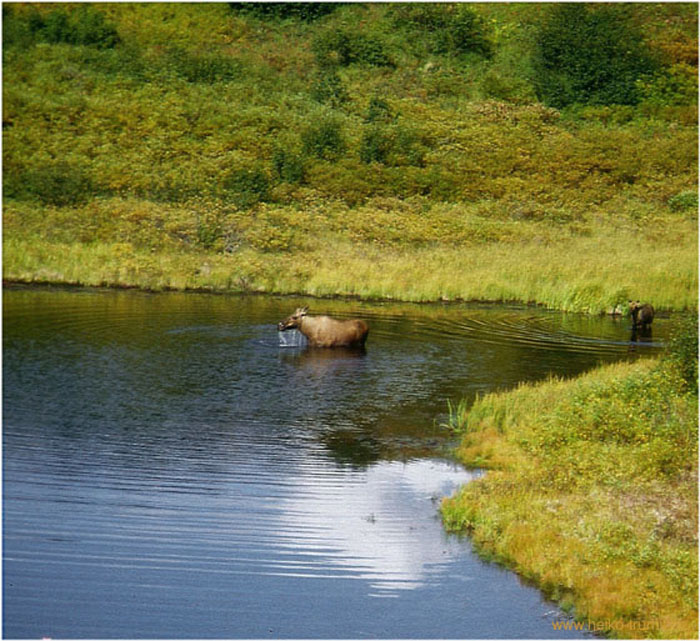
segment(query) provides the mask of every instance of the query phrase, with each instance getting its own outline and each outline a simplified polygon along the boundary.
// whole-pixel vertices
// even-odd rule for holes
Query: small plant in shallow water
[[[462,398],[457,403],[453,403],[450,399],[447,400],[448,412],[448,422],[442,426],[447,427],[457,433],[463,433],[467,431],[467,419],[469,411],[469,403],[466,398]]]

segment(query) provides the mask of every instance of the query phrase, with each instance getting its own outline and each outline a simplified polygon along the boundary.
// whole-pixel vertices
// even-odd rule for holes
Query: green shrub
[[[487,23],[468,5],[458,3],[454,4],[417,3],[396,5],[394,11],[394,24],[420,33],[420,41],[426,42],[430,53],[455,55],[473,53],[489,58],[493,55],[494,49]]]
[[[35,40],[35,29],[33,25],[34,20],[41,19],[36,9],[33,9],[29,15],[24,17],[17,14],[16,10],[11,4],[3,3],[2,8],[2,40],[4,48],[19,47],[25,48],[34,44]]]
[[[403,165],[409,165],[417,167],[425,167],[425,155],[428,149],[421,139],[420,135],[416,132],[408,128],[402,127],[398,127],[396,131],[396,139],[393,151],[394,155],[391,164],[398,166]]]
[[[487,35],[486,25],[479,15],[475,13],[473,9],[465,5],[456,5],[451,8],[446,29],[437,31],[436,53],[455,53],[459,54],[474,53],[487,57],[491,57],[493,53],[493,46]]]
[[[224,196],[226,200],[242,208],[248,208],[269,198],[270,181],[266,173],[260,168],[240,168],[231,171],[223,180],[221,187],[224,192]]]
[[[305,168],[303,159],[300,155],[278,147],[274,152],[272,160],[274,170],[277,175],[282,181],[290,183],[303,183],[305,178]]]
[[[689,209],[697,211],[698,207],[698,195],[696,191],[684,191],[672,196],[668,201],[669,208],[675,212],[681,212]]]
[[[241,66],[239,62],[231,57],[217,54],[205,54],[201,55],[193,54],[179,47],[173,47],[168,52],[166,59],[166,65],[189,83],[213,84],[217,82],[231,81],[241,77]]]
[[[360,150],[360,159],[365,163],[377,162],[393,166],[402,166],[409,165],[421,167],[424,165],[424,148],[421,144],[417,135],[404,127],[393,125],[372,124],[366,128],[361,141]]]
[[[374,122],[378,121],[389,122],[395,119],[395,117],[392,112],[388,103],[384,100],[375,96],[370,99],[365,118],[366,122]]]
[[[71,14],[71,19],[70,24],[72,28],[72,33],[70,36],[73,44],[86,45],[90,45],[102,48],[110,48],[116,46],[120,41],[120,39],[115,26],[107,21],[102,13],[89,5],[83,5],[76,11]]]
[[[323,68],[317,74],[311,89],[311,94],[314,99],[322,104],[326,104],[332,107],[339,107],[350,98],[342,83],[342,81],[334,69],[330,68]]]
[[[46,205],[60,206],[70,206],[84,203],[95,195],[97,191],[92,181],[82,170],[61,162],[54,165],[42,166],[35,169],[18,172],[8,172],[4,177],[4,193],[6,197],[24,200],[35,199]]]
[[[321,159],[332,160],[337,160],[347,148],[342,133],[342,128],[339,122],[332,118],[327,118],[322,120],[316,125],[310,127],[302,133],[302,141],[304,153]]]
[[[12,39],[16,39],[21,32],[25,40],[30,33],[33,40],[46,42],[54,44],[61,43],[90,46],[101,48],[112,48],[121,41],[115,26],[106,20],[104,14],[94,6],[86,4],[72,10],[67,8],[57,8],[45,15],[41,14],[37,11],[30,11],[22,14],[8,13],[9,22],[8,33]]]
[[[641,100],[637,82],[644,76],[655,72],[656,65],[638,30],[632,25],[628,6],[594,5],[563,2],[552,7],[548,18],[535,36],[535,84],[538,95],[547,105],[559,108],[575,103],[604,105],[615,104],[635,104]]]
[[[297,234],[291,221],[284,216],[276,213],[262,211],[253,224],[244,235],[245,242],[251,247],[262,252],[286,252],[294,248],[297,242]]]
[[[361,142],[360,153],[360,158],[363,162],[368,163],[377,162],[382,163],[386,162],[389,153],[392,147],[392,141],[390,136],[383,127],[373,126],[366,129]]]
[[[141,48],[131,43],[122,43],[117,48],[96,50],[92,48],[85,48],[82,52],[83,64],[91,70],[110,76],[124,76],[140,81],[144,81],[153,76],[154,70],[151,64],[144,60]]]
[[[677,322],[670,339],[665,357],[677,370],[692,392],[697,395],[698,391],[698,319],[697,310],[686,314]]]
[[[399,114],[394,114],[387,101],[375,96],[370,99],[364,120],[368,123],[365,127],[360,145],[360,159],[365,163],[378,162],[392,166],[400,166],[411,165],[420,167],[424,166],[424,156],[426,149],[420,141],[419,136],[410,129],[398,124]]]
[[[309,22],[313,21],[331,13],[345,3],[310,2],[232,2],[228,4],[233,11],[254,16],[260,19],[297,19]]]
[[[134,194],[147,198],[156,202],[167,203],[174,203],[181,202],[193,197],[198,193],[198,189],[189,182],[183,179],[168,177],[159,177],[151,182],[151,184],[144,188],[133,190]]]
[[[512,73],[504,72],[492,67],[486,73],[481,76],[481,88],[485,97],[517,104],[525,104],[532,101],[532,88],[530,83],[524,78]]]
[[[204,248],[209,250],[213,249],[219,240],[223,235],[223,231],[221,222],[216,216],[204,214],[197,215],[196,238],[197,244]]]
[[[698,98],[698,87],[697,68],[684,63],[679,63],[662,70],[651,76],[638,81],[638,88],[644,102],[655,105],[686,105],[697,104]]]
[[[312,49],[319,67],[324,68],[339,66],[347,66],[354,63],[375,66],[393,66],[393,63],[386,52],[383,43],[377,38],[371,34],[355,33],[342,29],[335,28],[324,31],[314,38],[312,45]]]

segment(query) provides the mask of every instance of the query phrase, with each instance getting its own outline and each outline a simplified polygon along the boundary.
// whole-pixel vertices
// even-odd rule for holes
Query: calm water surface
[[[556,374],[573,375],[598,364],[655,352],[665,337],[667,320],[655,320],[654,343],[630,343],[628,321],[549,313],[531,309],[466,305],[442,306],[372,304],[283,298],[16,289],[4,291],[3,362],[3,625],[6,638],[551,638],[560,613],[511,573],[475,558],[468,541],[444,534],[437,511],[439,500],[474,475],[444,458],[449,436],[438,424],[445,419],[446,401]],[[315,313],[365,317],[372,329],[365,354],[282,347],[274,324],[304,303]]]

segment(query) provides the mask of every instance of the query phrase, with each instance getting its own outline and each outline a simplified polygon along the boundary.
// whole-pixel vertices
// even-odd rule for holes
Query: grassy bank
[[[557,9],[554,5],[485,3],[472,5],[369,4],[243,6],[224,3],[167,3],[35,4],[14,3],[3,6],[3,200],[4,278],[97,284],[386,297],[409,300],[470,299],[534,302],[560,309],[599,312],[634,297],[668,309],[695,307],[697,286],[697,5],[686,3],[597,6]],[[567,29],[578,21],[595,24],[601,39],[583,43]],[[570,61],[549,61],[551,42],[570,52]],[[612,66],[583,70],[579,62],[600,55]]]
[[[455,300],[521,301],[569,311],[603,312],[632,298],[649,300],[658,308],[680,310],[697,306],[697,228],[693,222],[672,217],[657,219],[652,231],[631,220],[587,225],[585,231],[556,229],[538,222],[494,223],[454,206],[427,219],[433,222],[440,216],[454,227],[493,229],[500,239],[419,244],[381,242],[388,232],[375,219],[363,219],[346,210],[335,216],[327,211],[299,213],[283,231],[270,230],[271,220],[283,214],[270,207],[241,233],[266,245],[276,241],[294,246],[280,252],[242,242],[230,252],[206,252],[181,239],[197,235],[197,213],[185,210],[178,230],[163,231],[169,211],[153,210],[144,217],[135,202],[109,200],[76,212],[40,211],[11,205],[5,208],[4,278],[29,282],[64,282],[88,285],[136,286],[154,289],[204,288],[219,291],[255,291],[309,294],[319,296],[347,295],[412,301]],[[375,240],[347,240],[363,233],[366,220],[377,226]],[[437,233],[430,224],[417,217],[417,223]],[[91,221],[87,232],[80,232],[85,220]],[[402,217],[400,225],[410,225],[410,218]],[[109,216],[116,209],[122,219]]]
[[[442,505],[443,516],[448,529],[469,533],[479,553],[510,566],[576,614],[577,620],[588,623],[592,630],[620,637],[698,638],[697,587],[697,387],[697,364],[686,371],[670,360],[608,365],[572,381],[552,380],[542,384],[524,385],[511,392],[483,396],[469,410],[463,405],[453,408],[453,425],[464,434],[458,455],[465,463],[490,468],[486,476],[469,484]],[[697,358],[697,338],[686,351],[689,362]]]

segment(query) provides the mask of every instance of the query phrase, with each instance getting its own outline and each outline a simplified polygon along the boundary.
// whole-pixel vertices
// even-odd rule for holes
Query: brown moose
[[[297,329],[307,338],[310,347],[364,347],[369,331],[368,325],[363,321],[358,319],[346,320],[335,319],[328,316],[307,316],[308,307],[298,308],[291,316],[279,322],[278,331]]]
[[[632,301],[628,301],[630,313],[635,328],[648,328],[651,324],[654,318],[655,311],[652,305],[648,303],[640,304],[640,301]]]

